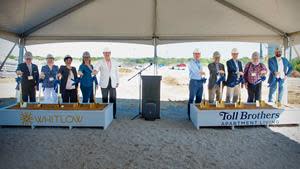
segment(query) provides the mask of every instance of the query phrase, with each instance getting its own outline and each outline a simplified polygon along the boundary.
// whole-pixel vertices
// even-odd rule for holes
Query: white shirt
[[[278,67],[278,71],[280,74],[279,78],[283,79],[285,77],[284,66],[283,61],[281,57],[277,58],[276,57]]]
[[[74,82],[70,79],[74,79],[74,75],[72,71],[70,70],[68,78],[66,85],[66,89],[69,90],[75,89],[75,85],[73,85]]]

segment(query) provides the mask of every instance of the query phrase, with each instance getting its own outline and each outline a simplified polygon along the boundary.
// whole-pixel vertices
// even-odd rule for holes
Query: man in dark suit
[[[38,90],[39,79],[39,75],[38,66],[32,63],[32,59],[33,57],[31,52],[26,52],[24,56],[25,62],[19,64],[16,71],[17,75],[22,77],[21,83],[22,99],[23,102],[36,102],[36,90]]]
[[[78,79],[77,72],[75,67],[71,66],[72,61],[72,57],[70,55],[66,55],[64,59],[65,64],[66,64],[65,66],[61,66],[58,72],[58,79],[60,79],[61,80],[60,85],[60,91],[62,95],[63,102],[66,103],[74,103],[78,102],[77,90],[78,86]]]
[[[234,103],[237,102],[238,99],[240,95],[241,89],[241,84],[243,88],[243,81],[242,84],[238,83],[238,82],[243,75],[244,75],[243,70],[242,62],[239,60],[238,59],[238,50],[235,48],[233,48],[231,53],[232,55],[232,59],[231,59],[226,62],[228,74],[226,83],[227,87],[226,96],[226,103],[230,103],[232,99],[233,104]]]
[[[208,85],[209,97],[209,103],[213,103],[216,95],[216,99],[218,102],[221,98],[220,97],[220,91],[222,91],[221,88],[220,84],[215,83],[221,78],[221,77],[225,75],[225,69],[223,64],[221,63],[220,62],[220,58],[221,56],[219,52],[217,51],[216,50],[213,54],[213,58],[214,62],[209,64],[208,67],[210,74]]]

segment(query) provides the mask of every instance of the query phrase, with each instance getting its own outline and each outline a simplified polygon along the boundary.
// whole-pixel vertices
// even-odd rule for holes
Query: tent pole
[[[289,61],[293,60],[292,59],[292,46],[289,46]]]
[[[24,40],[24,38],[20,38],[19,41],[19,52],[18,63],[22,63],[23,62],[24,50],[25,45]]]
[[[283,39],[283,44],[284,52],[283,50],[284,54],[284,57],[286,57],[286,52],[288,48],[290,45],[289,41],[289,37],[287,36],[286,35]]]
[[[0,66],[0,71],[1,71],[5,63],[10,55],[14,49],[17,43],[15,43],[7,55],[3,61]]]
[[[154,75],[157,75],[158,74],[158,70],[156,69],[158,69],[157,60],[158,60],[157,55],[157,44],[158,36],[156,36],[157,28],[157,11],[158,13],[157,7],[158,3],[157,0],[154,0],[154,4],[153,9],[154,10],[153,15],[153,35],[152,40],[153,38],[154,54],[154,60],[153,58],[154,64]]]
[[[263,60],[263,56],[262,43],[260,43],[260,60],[262,61]]]
[[[157,37],[154,37],[153,39],[154,53],[154,60],[153,58],[154,64],[154,75],[157,75],[158,73],[157,69],[158,67],[157,63],[158,65],[157,61]]]

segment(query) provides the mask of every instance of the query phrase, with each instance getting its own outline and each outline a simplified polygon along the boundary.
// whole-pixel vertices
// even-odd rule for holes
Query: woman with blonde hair
[[[90,102],[88,103],[93,103],[95,102],[94,97],[93,84],[95,81],[96,85],[94,86],[98,86],[98,84],[96,76],[98,72],[96,71],[91,63],[91,60],[90,53],[86,51],[83,54],[82,59],[83,57],[83,61],[79,68],[79,72],[78,73],[81,78],[80,83],[80,88],[82,93],[83,99],[83,101],[81,102],[85,103]]]

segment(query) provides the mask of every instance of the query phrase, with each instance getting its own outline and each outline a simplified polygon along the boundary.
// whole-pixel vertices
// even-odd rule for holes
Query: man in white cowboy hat
[[[115,60],[111,59],[111,51],[110,49],[106,47],[103,51],[103,60],[100,60],[98,64],[98,69],[100,72],[100,82],[99,84],[101,88],[102,98],[103,103],[108,103],[108,101],[113,104],[113,115],[115,119],[116,117],[116,98],[117,96],[116,89],[119,85],[118,63]]]
[[[190,103],[191,105],[194,101],[195,100],[195,103],[199,103],[202,101],[203,85],[203,77],[205,74],[204,70],[203,72],[203,67],[200,61],[201,54],[198,48],[196,48],[193,52],[193,59],[189,62],[188,66],[189,70],[189,79],[190,77],[189,86],[189,92],[188,111],[188,117],[190,121]],[[196,97],[196,101],[195,98],[195,96]]]
[[[22,88],[19,90],[22,90],[22,100],[25,102],[36,102],[36,90],[38,90],[39,79],[39,75],[38,66],[32,63],[33,56],[31,52],[26,52],[24,56],[25,62],[18,65],[16,72],[17,75],[22,77],[21,84]]]

